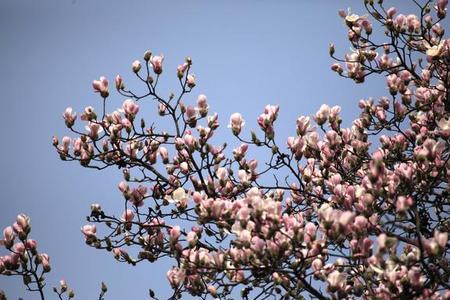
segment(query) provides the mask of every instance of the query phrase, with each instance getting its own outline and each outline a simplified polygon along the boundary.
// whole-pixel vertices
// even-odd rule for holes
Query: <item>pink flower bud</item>
[[[347,16],[347,12],[343,9],[339,9],[338,12],[338,14],[341,18],[345,18]]]
[[[96,226],[94,225],[85,224],[81,229],[81,230],[84,235],[86,240],[91,239],[91,238],[95,237],[96,233]]]
[[[121,181],[118,186],[119,190],[123,193],[124,193],[129,191],[129,187],[127,183],[125,181]]]
[[[387,13],[387,18],[392,19],[393,17],[396,13],[397,12],[395,7],[391,7],[386,11]]]
[[[60,285],[60,287],[62,292],[66,291],[68,287],[67,282],[63,279],[61,279],[59,283]]]
[[[226,180],[228,177],[228,173],[227,169],[226,169],[222,167],[220,168],[216,171],[216,176],[217,176],[219,180]]]
[[[439,246],[443,249],[444,249],[447,247],[448,237],[448,233],[446,232],[440,232],[436,230],[434,233],[434,238]]]
[[[341,65],[338,63],[333,63],[331,66],[331,70],[339,74],[343,73],[343,69]]]
[[[189,121],[194,121],[196,118],[196,109],[192,106],[189,105],[186,109],[185,115],[186,119],[189,123]]]
[[[94,140],[98,139],[100,133],[103,132],[103,128],[100,124],[93,122],[89,122],[87,126],[85,127],[88,132],[89,132],[89,136]]]
[[[98,80],[94,80],[92,83],[92,85],[94,89],[94,91],[100,93],[100,95],[104,98],[108,97],[109,95],[108,85],[108,81],[105,76],[104,78],[103,76]]]
[[[183,162],[178,166],[180,167],[180,171],[184,174],[188,174],[190,170],[189,168],[189,164],[187,162]]]
[[[43,268],[44,272],[49,272],[51,268],[50,269],[49,259],[50,259],[48,255],[49,254],[43,253],[39,255],[40,260]]]
[[[200,115],[203,117],[205,117],[207,115],[209,107],[207,102],[207,98],[205,95],[201,94],[202,95],[199,95],[197,100],[197,104],[199,111]]]
[[[115,80],[116,89],[118,90],[122,90],[124,88],[124,84],[122,79],[120,75],[116,75]]]
[[[198,240],[198,236],[196,232],[192,231],[190,231],[187,235],[187,241],[189,245],[190,248],[191,246],[191,248],[195,246]]]
[[[437,13],[438,11],[438,16],[441,18],[445,17],[448,3],[448,0],[438,0],[436,5]]]
[[[239,241],[246,245],[249,245],[252,237],[251,234],[252,233],[248,230],[242,230],[239,235]]]
[[[129,222],[133,221],[134,217],[134,212],[132,210],[128,209],[127,210],[123,212],[122,217],[122,221]]]
[[[132,99],[128,99],[126,100],[125,100],[122,106],[122,108],[127,118],[134,119],[134,118],[137,114],[139,111],[139,107],[137,103],[135,103]]]
[[[178,66],[177,69],[177,74],[178,78],[182,79],[181,78],[185,75],[184,74],[188,67],[189,66],[188,63],[183,63],[183,64]]]
[[[310,125],[310,119],[309,117],[301,116],[296,120],[297,130],[297,134],[302,136],[306,134],[308,132]]]
[[[29,250],[35,250],[37,248],[37,244],[36,240],[30,239],[28,239],[25,244],[26,249]]]
[[[239,113],[235,113],[231,115],[230,119],[230,123],[227,128],[231,128],[234,135],[239,135],[243,126],[245,125],[245,121],[243,119],[241,114]]]
[[[399,212],[403,212],[411,207],[414,203],[414,201],[412,197],[399,196],[397,199],[396,204],[396,211]]]
[[[162,70],[162,65],[164,58],[164,56],[162,55],[160,56],[153,56],[150,58],[150,62],[153,68],[154,73],[159,75],[160,74],[162,73],[163,69]]]
[[[449,138],[450,136],[450,119],[445,118],[441,118],[437,123],[439,131],[438,131],[441,136],[445,138]]]
[[[321,259],[317,258],[313,260],[312,264],[312,268],[314,272],[318,272],[321,271],[322,267],[323,267],[323,263]]]
[[[58,148],[65,153],[67,153],[68,152],[71,141],[71,138],[67,136],[64,136],[62,139],[62,145]]]
[[[63,117],[65,121],[66,126],[69,128],[70,128],[74,125],[76,118],[76,113],[73,113],[73,111],[71,107],[67,107],[63,114]]]
[[[3,230],[3,232],[4,240],[3,240],[5,244],[10,244],[14,239],[15,238],[13,229],[10,225]]]
[[[353,212],[349,211],[345,211],[340,215],[339,220],[339,224],[340,224],[344,227],[348,226],[349,224],[353,223],[354,217],[355,217]]]
[[[141,68],[141,64],[139,60],[135,60],[132,64],[132,70],[134,73],[138,73],[139,72]]]
[[[195,75],[191,74],[190,73],[187,77],[187,85],[190,89],[191,88],[195,87],[196,83],[196,80]]]
[[[24,230],[22,231],[27,231],[29,228],[30,222],[30,218],[24,214],[19,214],[16,219],[17,224]]]
[[[179,287],[183,282],[185,278],[185,271],[177,267],[172,267],[172,269],[167,272],[167,277],[171,286],[175,289]]]
[[[353,225],[356,232],[364,232],[366,229],[368,224],[368,220],[364,216],[358,215],[360,216],[356,216],[355,220]]]
[[[161,160],[162,159],[164,164],[167,164],[169,161],[169,157],[168,150],[164,147],[160,146],[162,147],[159,147],[158,151],[160,156],[161,156]]]
[[[320,107],[320,108],[318,112],[315,114],[314,118],[318,125],[323,125],[327,120],[329,116],[330,112],[330,108],[328,105],[324,104]]]
[[[180,226],[175,226],[171,228],[169,234],[170,234],[170,238],[172,242],[176,242],[180,236],[181,234]]]
[[[328,289],[332,292],[334,292],[338,290],[343,288],[345,286],[345,282],[346,278],[345,274],[338,272],[340,271],[335,270],[328,275],[327,279],[328,285]]]
[[[14,244],[14,251],[20,254],[24,254],[25,252],[25,245],[21,242]]]

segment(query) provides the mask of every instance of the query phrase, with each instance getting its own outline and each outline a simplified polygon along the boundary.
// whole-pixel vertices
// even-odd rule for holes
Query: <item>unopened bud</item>
[[[107,291],[107,287],[105,283],[103,281],[101,284],[101,291],[104,293],[108,292]]]
[[[149,61],[152,55],[152,52],[150,50],[146,50],[148,51],[145,51],[144,55],[144,59],[145,61]]]
[[[25,285],[29,285],[31,282],[32,281],[31,276],[27,275],[23,275],[23,282]]]
[[[135,60],[132,64],[132,68],[133,72],[138,73],[140,71],[141,67],[141,63],[137,60]]]
[[[330,56],[333,56],[335,52],[335,49],[334,44],[330,44],[329,47],[329,52]]]

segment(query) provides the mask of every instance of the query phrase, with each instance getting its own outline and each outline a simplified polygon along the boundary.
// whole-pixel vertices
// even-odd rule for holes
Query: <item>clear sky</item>
[[[207,1],[193,0],[185,1],[29,0],[2,0],[0,4],[0,68],[2,145],[0,149],[1,171],[0,228],[10,225],[21,211],[31,216],[34,236],[40,250],[49,253],[53,270],[48,276],[47,292],[64,277],[80,299],[94,299],[98,294],[100,282],[105,281],[109,287],[109,299],[146,299],[148,288],[153,288],[160,295],[167,295],[169,290],[165,274],[171,263],[142,264],[135,267],[117,263],[109,253],[85,247],[80,231],[92,202],[100,202],[105,210],[119,214],[122,206],[122,198],[116,187],[121,178],[120,172],[112,169],[101,172],[81,168],[78,164],[61,162],[51,145],[51,136],[67,134],[61,115],[66,106],[71,106],[79,113],[87,104],[100,108],[100,98],[92,92],[91,81],[102,75],[112,79],[117,73],[131,79],[130,67],[133,60],[141,58],[146,49],[165,54],[163,88],[177,87],[175,68],[188,55],[192,56],[198,84],[193,94],[206,93],[212,111],[218,111],[223,129],[217,140],[227,141],[232,136],[225,128],[230,114],[239,110],[247,121],[246,128],[257,128],[256,119],[266,104],[279,104],[281,108],[277,127],[282,137],[294,133],[296,117],[315,113],[322,103],[342,106],[344,123],[348,125],[357,115],[357,100],[371,96],[377,97],[387,93],[382,80],[370,80],[366,85],[358,85],[338,77],[329,70],[328,44],[334,41],[340,55],[349,49],[342,20],[337,15],[337,9],[351,6],[356,13],[363,13],[362,1],[237,0]],[[36,299],[36,295],[25,292],[19,279],[0,277],[0,287],[12,298]],[[118,108],[124,99],[112,92],[110,109]],[[413,7],[402,1],[407,13],[414,12]],[[401,1],[390,1],[394,6]]]

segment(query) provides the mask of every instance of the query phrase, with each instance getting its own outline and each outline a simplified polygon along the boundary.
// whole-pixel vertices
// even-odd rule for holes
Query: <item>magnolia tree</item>
[[[388,92],[383,98],[359,100],[360,116],[347,128],[341,127],[340,108],[323,105],[313,117],[300,116],[296,121],[292,136],[282,141],[277,140],[274,128],[279,109],[277,105],[267,105],[257,120],[259,132],[243,132],[244,120],[239,112],[230,115],[229,127],[240,145],[229,151],[224,144],[213,144],[212,139],[219,125],[218,114],[210,114],[206,95],[199,95],[195,105],[190,100],[197,79],[191,72],[192,62],[190,57],[176,69],[181,91],[166,98],[158,92],[158,81],[164,69],[163,56],[146,51],[142,61],[132,62],[132,72],[145,88],[143,95],[128,89],[120,74],[115,77],[115,88],[124,101],[120,108],[107,112],[118,105],[110,97],[110,86],[105,76],[93,81],[93,88],[103,101],[97,113],[91,106],[85,108],[80,117],[83,126],[78,126],[77,115],[68,107],[62,116],[73,137],[54,138],[53,144],[62,160],[79,162],[81,166],[100,170],[117,166],[123,173],[123,180],[117,186],[124,200],[124,211],[108,213],[98,203],[92,204],[88,224],[81,229],[87,245],[110,252],[118,261],[132,264],[154,262],[166,257],[173,259],[173,267],[167,271],[168,282],[173,290],[172,299],[190,295],[202,298],[287,299],[406,299],[450,299],[450,249],[448,239],[450,224],[450,39],[445,39],[441,22],[447,14],[447,0],[416,2],[418,15],[404,15],[380,1],[364,1],[368,14],[359,15],[344,11],[339,12],[347,29],[352,51],[341,58],[336,57],[333,44],[328,50],[336,62],[330,68],[341,76],[362,84],[370,74],[386,76]],[[44,274],[50,270],[48,255],[37,252],[36,242],[28,239],[29,219],[21,214],[14,225],[5,229],[2,244],[11,254],[0,258],[0,271],[5,275],[20,275],[30,291],[38,291],[44,300]],[[138,115],[142,106],[152,106],[166,122],[162,131],[157,121],[150,125]],[[54,290],[60,298],[75,296],[64,281]],[[253,148],[264,148],[268,158],[262,162],[252,158]],[[374,25],[380,28],[380,34],[372,35]],[[107,290],[103,284],[100,299]],[[150,290],[150,297],[157,299],[155,293]]]

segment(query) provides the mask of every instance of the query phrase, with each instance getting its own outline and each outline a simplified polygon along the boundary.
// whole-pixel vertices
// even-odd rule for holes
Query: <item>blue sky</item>
[[[109,253],[85,247],[80,230],[92,202],[100,202],[105,210],[120,213],[122,199],[115,186],[121,179],[121,173],[113,169],[101,172],[81,168],[78,164],[61,162],[51,146],[51,136],[67,134],[61,115],[67,105],[79,112],[88,104],[100,108],[100,99],[92,92],[91,81],[103,75],[111,79],[118,73],[131,79],[130,64],[148,49],[165,55],[162,88],[168,91],[177,86],[175,69],[187,55],[192,56],[198,84],[193,94],[206,93],[212,111],[218,112],[223,127],[216,141],[226,141],[232,137],[225,126],[232,112],[240,111],[247,121],[246,128],[257,128],[256,119],[266,104],[279,104],[281,108],[277,127],[281,137],[294,134],[296,117],[315,113],[322,103],[342,106],[344,122],[347,126],[357,115],[357,100],[371,96],[377,97],[385,94],[384,80],[369,80],[368,84],[358,85],[338,77],[329,70],[328,43],[335,42],[338,53],[342,54],[349,49],[342,20],[337,16],[337,9],[351,6],[356,13],[363,12],[362,1],[271,1],[265,0],[243,1],[165,1],[49,0],[44,1],[6,0],[0,2],[0,79],[2,90],[2,116],[0,120],[2,131],[0,186],[2,191],[0,215],[0,228],[11,224],[17,214],[22,212],[32,216],[33,237],[37,239],[39,250],[49,253],[53,269],[49,275],[47,293],[62,277],[74,288],[79,299],[91,299],[97,296],[101,280],[110,287],[109,299],[145,299],[149,287],[164,296],[170,291],[164,275],[171,262],[133,266],[116,263]],[[12,298],[35,299],[22,286],[18,278],[0,278],[0,287]],[[124,99],[113,92],[110,109],[118,108]],[[415,10],[403,2],[407,14]],[[401,1],[385,1],[394,5]]]

